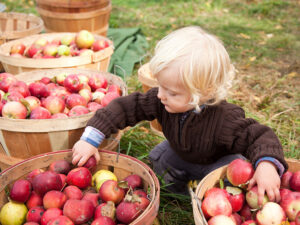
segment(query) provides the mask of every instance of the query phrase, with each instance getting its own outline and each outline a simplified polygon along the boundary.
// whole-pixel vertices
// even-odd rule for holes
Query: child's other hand
[[[255,171],[254,175],[250,181],[249,180],[248,190],[250,189],[256,184],[258,188],[258,204],[261,206],[263,202],[263,198],[265,193],[265,191],[270,201],[277,202],[281,201],[280,200],[280,194],[279,190],[280,186],[280,181],[281,181],[279,176],[275,165],[271,162],[265,161],[261,161],[258,165]]]
[[[72,164],[74,165],[83,166],[88,159],[92,156],[94,155],[96,159],[97,163],[98,163],[100,159],[100,155],[97,148],[87,142],[83,140],[78,140],[74,145],[72,149],[73,154],[72,155]]]

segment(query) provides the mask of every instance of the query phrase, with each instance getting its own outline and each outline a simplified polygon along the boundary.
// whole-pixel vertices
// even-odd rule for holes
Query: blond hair
[[[230,61],[229,56],[221,41],[213,35],[208,33],[199,27],[195,26],[184,27],[171,33],[158,42],[156,46],[154,55],[150,61],[150,69],[154,77],[161,71],[175,64],[179,66],[179,77],[186,89],[191,92],[191,98],[190,104],[195,106],[196,110],[200,111],[199,105],[204,104],[216,104],[225,98],[230,87],[234,76],[234,68]]]

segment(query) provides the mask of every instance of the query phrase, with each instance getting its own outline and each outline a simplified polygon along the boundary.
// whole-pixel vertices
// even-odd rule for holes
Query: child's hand
[[[258,165],[254,174],[253,178],[249,181],[248,190],[252,188],[256,183],[258,187],[258,204],[261,206],[263,202],[263,197],[266,191],[266,193],[270,201],[274,201],[279,202],[280,200],[280,194],[279,190],[280,186],[280,181],[281,181],[279,176],[275,165],[271,162],[266,161],[262,161]]]
[[[97,148],[87,142],[83,140],[78,140],[74,145],[72,151],[73,152],[72,157],[72,164],[75,165],[81,166],[85,164],[85,163],[90,157],[94,155],[96,159],[97,163],[98,163],[100,159],[100,155]]]

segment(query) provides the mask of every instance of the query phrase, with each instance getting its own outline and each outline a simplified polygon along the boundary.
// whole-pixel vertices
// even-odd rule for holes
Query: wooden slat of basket
[[[76,8],[88,8],[93,7],[95,8],[100,5],[101,6],[109,4],[112,1],[108,0],[36,0],[37,5],[40,6],[45,6],[55,8],[59,8],[57,7],[64,8],[71,8],[69,9]]]

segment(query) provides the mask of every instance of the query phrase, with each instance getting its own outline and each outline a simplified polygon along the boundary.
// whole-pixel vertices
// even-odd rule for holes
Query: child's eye
[[[172,96],[176,96],[178,94],[174,93],[169,93],[171,97]]]

